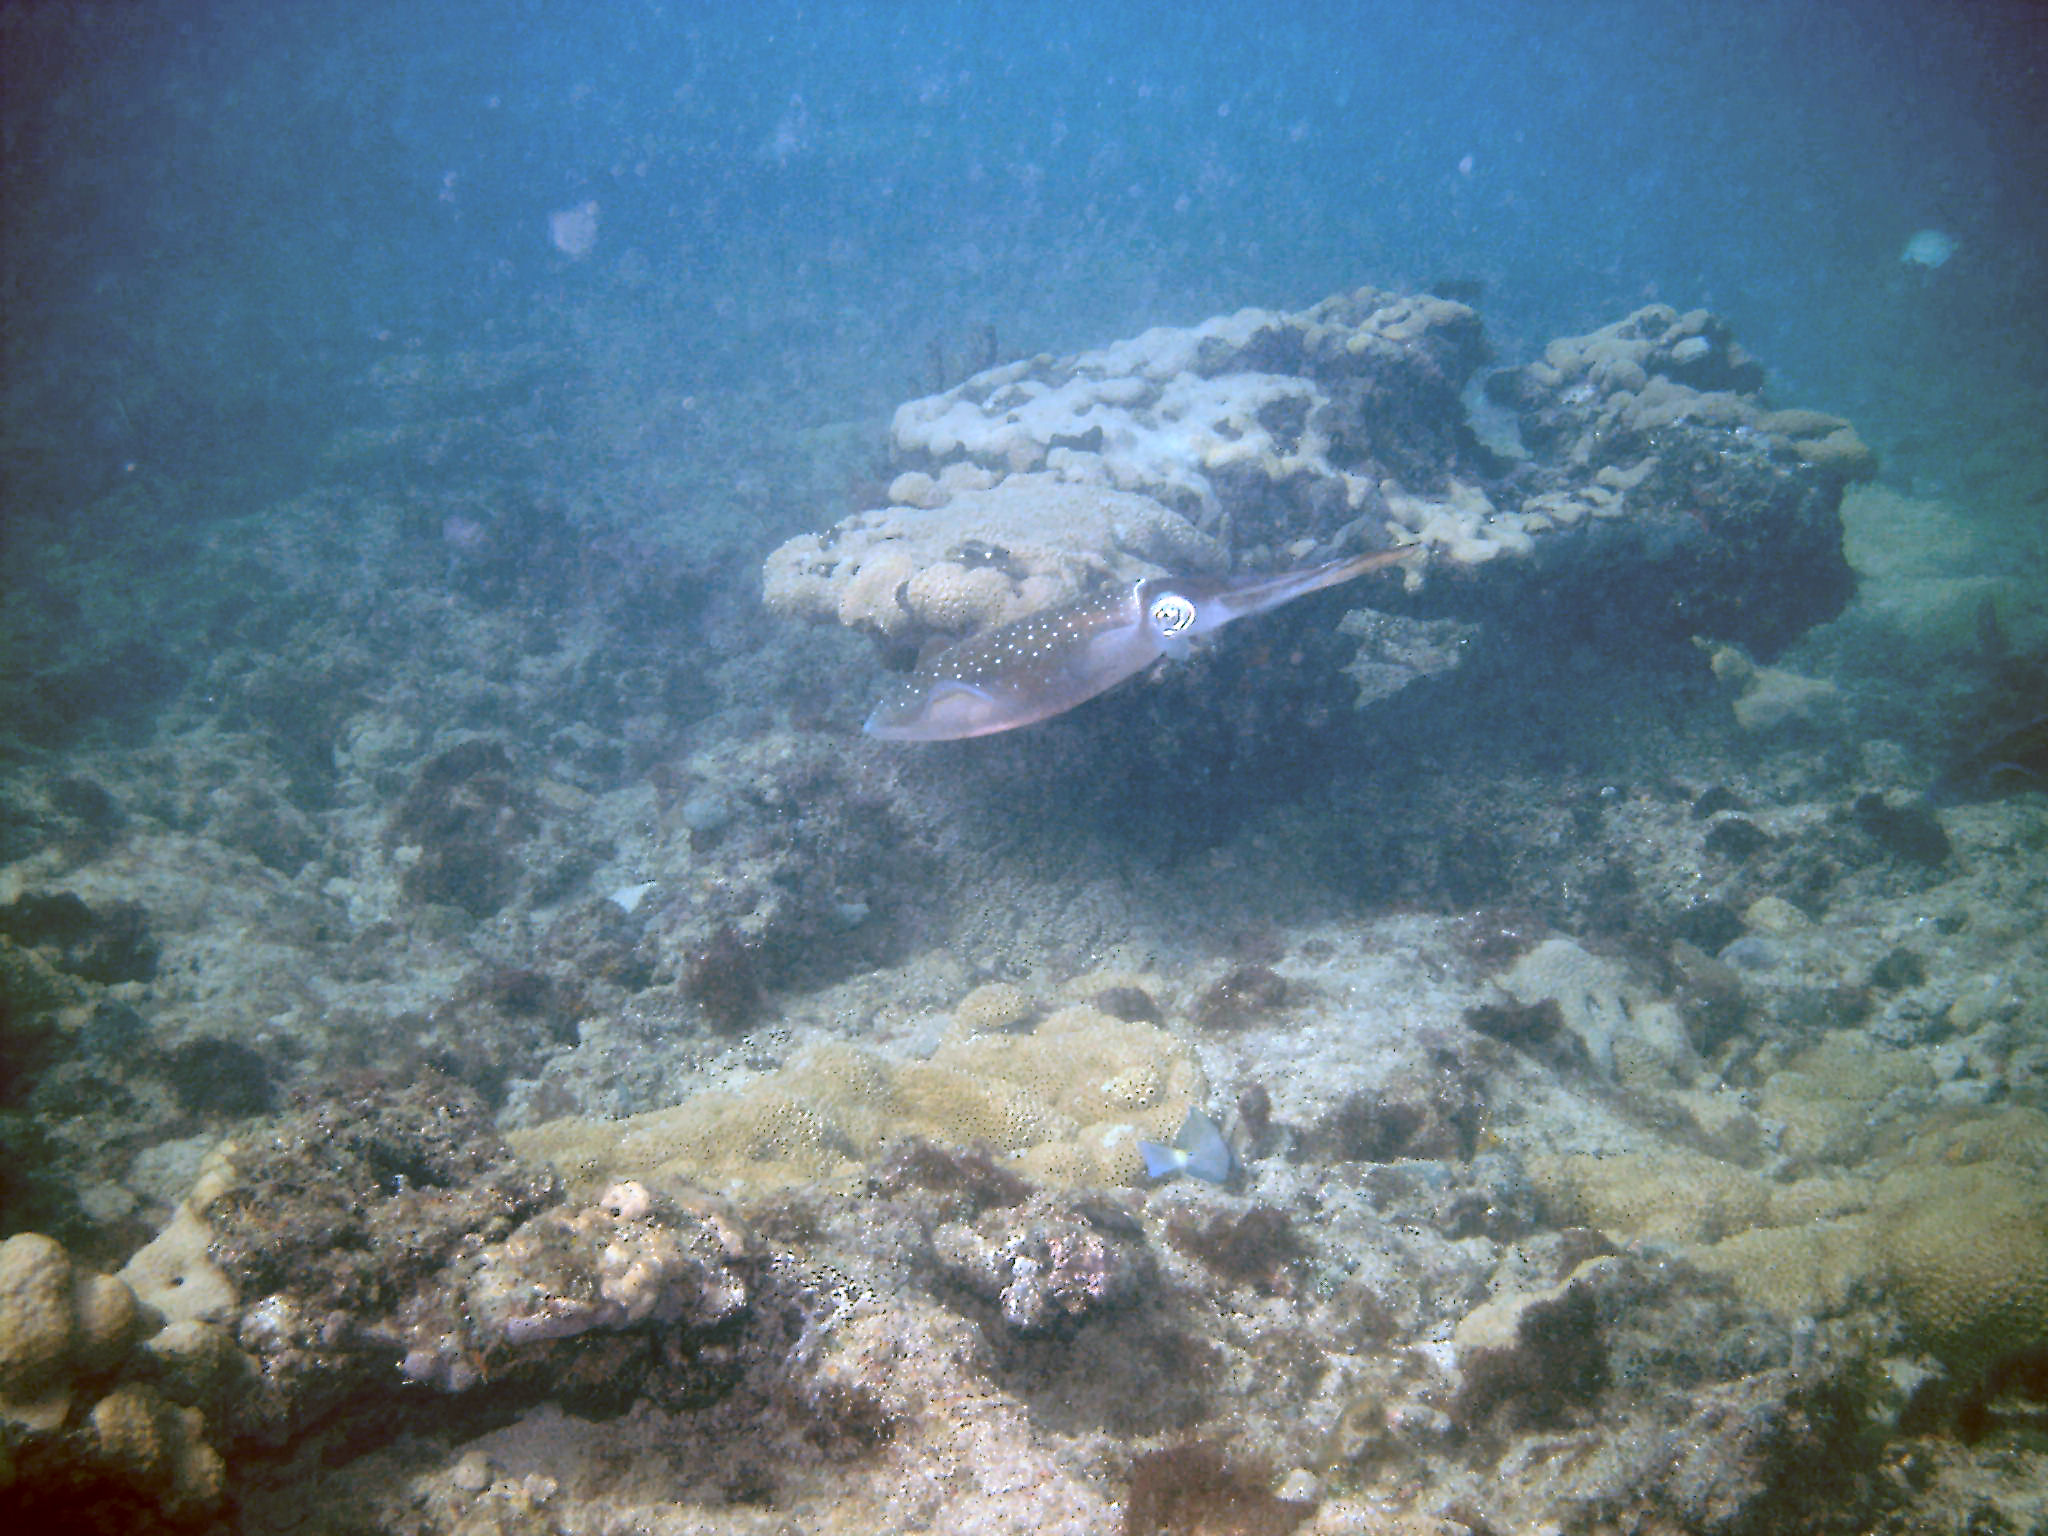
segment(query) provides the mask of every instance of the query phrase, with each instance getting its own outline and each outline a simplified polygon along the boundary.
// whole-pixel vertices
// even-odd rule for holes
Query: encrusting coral
[[[1144,1177],[1137,1138],[1167,1139],[1208,1091],[1198,1060],[1173,1035],[1151,1024],[1115,1018],[1088,1004],[1056,1010],[1028,1034],[982,1033],[948,1039],[926,1060],[899,1064],[852,1045],[824,1045],[739,1093],[704,1093],[678,1106],[612,1121],[560,1120],[513,1133],[511,1142],[525,1156],[552,1161],[574,1182],[592,1184],[612,1178],[681,1179],[714,1189],[757,1191],[820,1178],[852,1178],[893,1142],[916,1136],[948,1147],[982,1144],[1015,1157],[1020,1172],[1050,1185],[1136,1184]]]

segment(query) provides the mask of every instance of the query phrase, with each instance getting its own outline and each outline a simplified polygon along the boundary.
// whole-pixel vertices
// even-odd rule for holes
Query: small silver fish
[[[1182,1174],[1210,1183],[1221,1184],[1229,1182],[1236,1168],[1236,1159],[1215,1120],[1198,1108],[1191,1107],[1171,1147],[1141,1138],[1135,1143],[1145,1165],[1147,1176],[1155,1180]]]
[[[1047,610],[960,641],[896,684],[870,714],[863,728],[868,734],[893,741],[939,741],[981,736],[1032,724],[1070,709],[1143,670],[1161,656],[1186,657],[1192,637],[1399,561],[1410,552],[1403,549],[1365,554],[1276,575],[1214,579],[1159,577],[1105,590],[1064,607]]]

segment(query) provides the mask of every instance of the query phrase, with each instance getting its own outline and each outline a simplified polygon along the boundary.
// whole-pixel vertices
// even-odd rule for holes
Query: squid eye
[[[1157,599],[1150,607],[1148,616],[1155,627],[1162,633],[1168,635],[1178,634],[1191,626],[1196,618],[1196,606],[1186,597],[1176,594],[1166,594]]]

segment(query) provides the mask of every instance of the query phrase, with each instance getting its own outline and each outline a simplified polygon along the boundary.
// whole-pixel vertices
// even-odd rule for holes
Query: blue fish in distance
[[[1236,1159],[1215,1120],[1199,1108],[1190,1109],[1172,1145],[1166,1146],[1142,1138],[1137,1141],[1137,1148],[1144,1161],[1147,1175],[1156,1180],[1181,1174],[1218,1185],[1228,1182],[1236,1167]]]

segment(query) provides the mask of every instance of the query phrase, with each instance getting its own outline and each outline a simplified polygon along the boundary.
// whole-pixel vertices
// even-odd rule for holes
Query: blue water
[[[2041,386],[2047,28],[2032,5],[1787,4],[955,5],[128,5],[13,8],[5,21],[7,400],[12,441],[34,440],[40,474],[13,462],[10,483],[42,495],[76,494],[115,458],[290,454],[305,421],[339,409],[323,392],[391,347],[559,334],[564,307],[656,311],[708,391],[779,359],[783,403],[816,421],[872,416],[922,386],[928,351],[994,326],[1004,354],[1072,348],[1250,303],[1295,307],[1343,286],[1480,280],[1494,341],[1510,357],[1654,299],[1716,309],[1772,368],[1785,398],[1848,414],[1904,468],[1938,473],[1923,417],[1957,403],[1930,373]],[[571,262],[550,244],[548,215],[589,200],[600,207],[596,250]],[[1957,255],[1932,274],[1903,268],[1899,251],[1923,227],[1953,236]]]
[[[309,1116],[398,1087],[506,1127],[665,1107],[783,1066],[792,1038],[869,1041],[904,1058],[929,1050],[969,984],[1174,968],[1233,1002],[1325,964],[1295,1005],[1341,1027],[1276,1071],[1272,1100],[1213,1074],[1235,1135],[1299,1085],[1335,1090],[1382,1067],[1342,1060],[1392,974],[1431,1083],[1479,1071],[1465,1045],[1481,1012],[1548,1050],[1547,998],[1462,1016],[1452,983],[1569,929],[1698,990],[1702,1085],[1744,1092],[1830,1029],[1881,1027],[1903,1051],[1972,1030],[1921,1111],[2040,1096],[2039,849],[2031,808],[1955,841],[1919,796],[2016,797],[2041,785],[2044,593],[2048,591],[2048,17],[2039,0],[1401,0],[1385,3],[0,3],[0,1238],[37,1230],[113,1270],[169,1221],[210,1138],[263,1144],[288,1090]],[[876,745],[857,735],[887,668],[909,665],[843,627],[771,617],[760,600],[762,557],[882,501],[899,403],[956,384],[986,363],[1093,347],[1249,306],[1293,311],[1361,285],[1467,297],[1515,364],[1652,302],[1711,309],[1769,371],[1768,401],[1850,417],[1881,462],[1845,546],[1869,579],[1851,614],[1773,685],[1811,703],[1785,734],[1744,736],[1662,577],[1577,573],[1470,656],[1458,683],[1356,712],[1335,640],[1300,608],[1177,692],[1132,687],[1091,715],[952,752]],[[1434,1138],[1381,1148],[1345,1103],[1306,1165],[1264,1133],[1255,1178],[1409,1155],[1463,1180],[1481,1100],[1428,1088]],[[1490,1285],[1473,1254],[1413,1279],[1412,1344]],[[353,1397],[390,1336],[305,1312]],[[1673,548],[1632,568],[1668,573],[1717,536],[1720,501],[1660,508]],[[1331,1305],[1301,1358],[1379,1335],[1383,1310]],[[1388,1224],[1440,1207],[1423,1180],[1369,1188]],[[248,1460],[245,1491],[300,1483],[313,1457]],[[1834,1470],[1775,1429],[1755,1436],[1795,1476]],[[1034,1407],[1056,1431],[1077,1411],[1056,1372]],[[1532,1195],[1502,1171],[1503,1255]],[[1731,1157],[1764,1160],[1776,1130],[1724,1133]],[[1076,1353],[1151,1393],[1144,1359]],[[20,1438],[0,1421],[1,1524]],[[1126,1020],[1160,1017],[1144,988],[1116,985]],[[1137,1403],[1140,1426],[1174,1423],[1182,1398]],[[1825,523],[1815,581],[1845,593]],[[375,1114],[440,1134],[393,1091]],[[1782,541],[1731,563],[1777,577]]]

